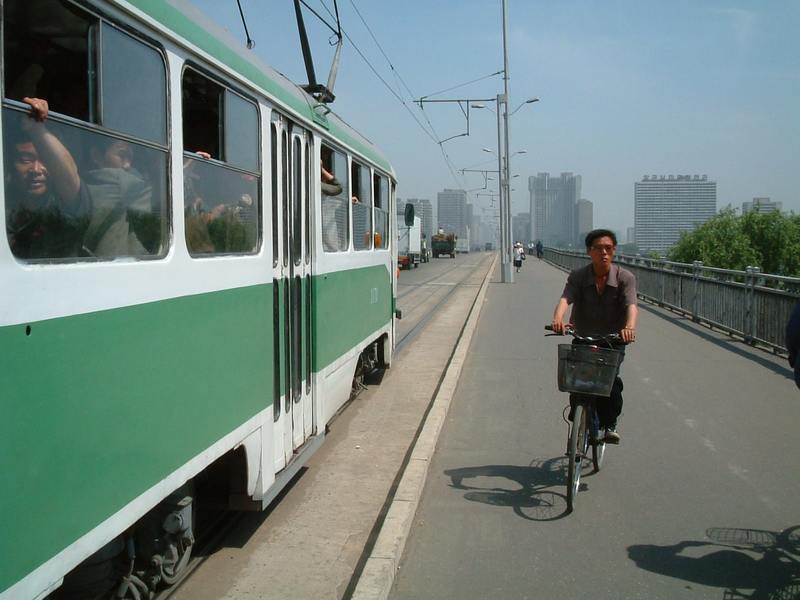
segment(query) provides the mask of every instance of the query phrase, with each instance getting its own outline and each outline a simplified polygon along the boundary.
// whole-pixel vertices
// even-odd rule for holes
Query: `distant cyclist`
[[[591,264],[574,270],[569,274],[563,293],[555,308],[552,324],[553,331],[563,333],[565,325],[564,319],[569,305],[574,305],[570,321],[580,336],[593,336],[619,333],[624,343],[634,342],[638,314],[635,276],[613,262],[617,241],[615,234],[610,230],[596,229],[587,234],[585,241],[587,252],[591,258]],[[605,429],[604,442],[615,444],[619,443],[620,437],[616,430],[618,418],[622,410],[622,380],[617,376],[609,398],[596,402],[601,430]],[[624,346],[620,346],[620,350],[624,352]]]

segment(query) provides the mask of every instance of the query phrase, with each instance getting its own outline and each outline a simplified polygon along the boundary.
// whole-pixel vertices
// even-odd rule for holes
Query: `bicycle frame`
[[[569,408],[573,419],[566,419],[568,427],[567,457],[568,461],[567,476],[567,508],[571,513],[579,489],[583,460],[588,458],[589,447],[591,447],[594,472],[598,472],[602,465],[605,452],[605,442],[601,439],[599,419],[596,405],[597,399],[604,397],[578,393],[570,393],[570,403]],[[571,335],[580,342],[592,345],[603,344],[613,349],[613,342],[621,340],[620,336],[616,334],[592,338],[577,335],[572,327],[565,329],[565,334]],[[548,325],[546,329],[552,330]]]

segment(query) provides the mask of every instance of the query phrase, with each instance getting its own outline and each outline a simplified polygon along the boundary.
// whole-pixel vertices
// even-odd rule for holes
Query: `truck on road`
[[[418,267],[421,260],[421,217],[414,216],[414,225],[408,227],[398,222],[398,265],[400,269],[409,269]]]
[[[432,235],[431,244],[432,253],[434,258],[437,258],[442,255],[448,255],[452,258],[455,258],[456,248],[456,236],[452,233],[446,233],[440,228],[437,234]]]

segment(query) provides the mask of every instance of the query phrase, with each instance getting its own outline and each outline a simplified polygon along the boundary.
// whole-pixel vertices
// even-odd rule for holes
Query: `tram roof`
[[[119,0],[122,4],[126,3],[153,19],[172,34],[175,41],[203,52],[223,65],[229,73],[247,85],[259,90],[282,106],[299,116],[330,132],[331,136],[371,160],[394,176],[394,170],[385,155],[369,140],[358,132],[332,111],[324,114],[328,108],[318,102],[295,83],[244,48],[230,33],[213,22],[201,11],[184,0]]]

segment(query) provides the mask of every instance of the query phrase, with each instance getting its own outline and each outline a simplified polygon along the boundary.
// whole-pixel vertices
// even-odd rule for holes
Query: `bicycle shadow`
[[[635,545],[628,548],[628,556],[640,568],[659,574],[710,587],[722,588],[724,600],[762,599],[767,600],[800,600],[800,526],[794,526],[779,532],[733,528],[711,528],[706,531],[707,540],[687,540],[671,545]]]
[[[533,461],[529,466],[509,465],[486,465],[445,470],[444,474],[451,478],[450,486],[456,489],[468,491],[463,495],[466,500],[483,503],[488,505],[512,508],[515,514],[527,520],[538,521],[550,521],[562,518],[568,514],[565,492],[563,493],[566,478],[564,457],[561,456],[540,461]],[[464,479],[480,478],[503,479],[515,483],[518,487],[466,485]],[[560,489],[556,492],[552,490],[553,486]]]

